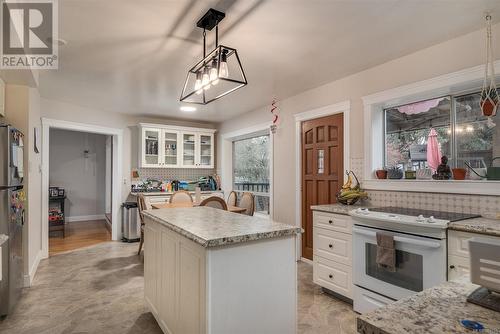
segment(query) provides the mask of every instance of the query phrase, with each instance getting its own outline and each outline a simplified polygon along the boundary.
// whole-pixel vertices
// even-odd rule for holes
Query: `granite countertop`
[[[316,205],[310,206],[312,210],[338,214],[347,215],[349,211],[359,208],[370,207],[362,204],[349,205],[345,205],[340,203],[337,203],[333,204]]]
[[[0,246],[8,240],[8,236],[3,234],[0,234]]]
[[[175,192],[132,192],[131,190],[130,194],[133,196],[137,196],[140,194],[142,194],[146,196],[164,196],[171,195]],[[224,192],[221,190],[215,190],[213,191],[201,191],[201,194],[220,193]],[[195,194],[195,191],[189,191],[189,193]]]
[[[227,211],[208,207],[195,207],[191,208],[173,208],[148,210],[144,211],[144,215],[149,218],[164,225],[174,231],[199,244],[204,247],[215,247],[228,245],[251,241],[288,236],[301,233],[301,228],[290,225],[275,222],[267,219],[232,213]]]
[[[472,284],[467,277],[463,277],[456,281],[447,282],[381,308],[369,313],[357,317],[357,327],[358,333],[369,334],[432,333],[438,334],[445,333],[473,333],[462,326],[459,321],[464,319],[478,321],[487,328],[486,333],[500,333],[500,313],[465,301],[467,297],[477,286]]]
[[[481,217],[479,218],[475,218],[454,222],[449,223],[448,227],[450,230],[454,230],[482,234],[494,236],[500,236],[500,219],[492,219]]]

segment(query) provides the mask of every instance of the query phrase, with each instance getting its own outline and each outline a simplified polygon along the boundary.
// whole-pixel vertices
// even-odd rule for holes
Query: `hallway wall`
[[[105,213],[105,197],[106,189],[105,185],[106,169],[106,136],[66,130],[50,129],[50,138],[49,185],[65,188],[67,199],[66,204],[67,220],[71,221],[97,219]],[[85,154],[86,149],[89,153]]]

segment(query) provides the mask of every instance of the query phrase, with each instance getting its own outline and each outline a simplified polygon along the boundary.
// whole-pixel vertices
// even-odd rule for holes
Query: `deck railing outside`
[[[235,182],[234,185],[234,189],[238,194],[239,198],[243,192],[250,192],[254,194],[255,198],[255,202],[256,206],[255,211],[256,212],[269,215],[269,183],[244,182]]]

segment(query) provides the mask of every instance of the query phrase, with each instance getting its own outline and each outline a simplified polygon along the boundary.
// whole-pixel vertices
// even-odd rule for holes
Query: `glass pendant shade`
[[[248,83],[243,69],[236,49],[228,47],[219,44],[214,50],[210,52],[207,56],[191,68],[188,72],[182,92],[180,101],[190,103],[203,104],[207,104],[220,98],[244,86]],[[201,72],[201,89],[198,81]]]

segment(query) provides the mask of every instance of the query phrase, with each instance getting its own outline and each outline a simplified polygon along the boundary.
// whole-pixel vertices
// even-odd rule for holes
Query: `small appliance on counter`
[[[471,272],[470,277],[472,283],[481,286],[468,296],[467,301],[496,311],[500,312],[500,245],[497,241],[483,237],[476,237],[469,240],[470,264]]]

